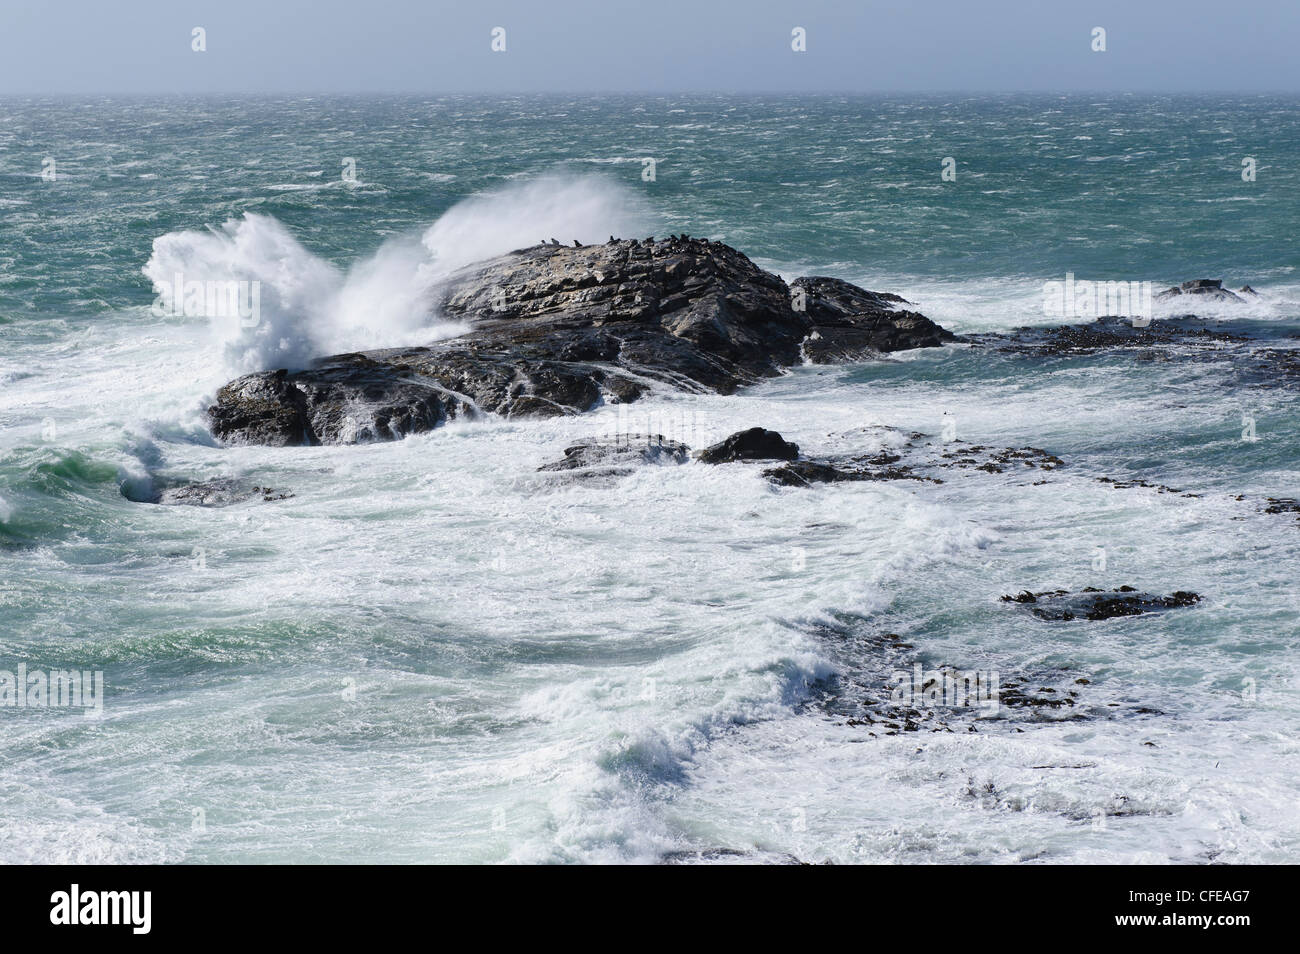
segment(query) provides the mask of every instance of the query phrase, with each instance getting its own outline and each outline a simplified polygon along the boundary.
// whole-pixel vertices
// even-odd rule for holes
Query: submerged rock
[[[208,413],[214,436],[225,442],[285,445],[389,440],[432,429],[453,417],[488,412],[508,417],[574,415],[600,404],[634,401],[652,386],[728,394],[803,361],[805,345],[821,360],[841,360],[872,353],[938,344],[953,337],[920,315],[891,309],[900,299],[868,292],[834,279],[803,279],[805,311],[796,309],[787,283],[724,244],[681,236],[664,240],[622,241],[579,247],[538,244],[459,271],[441,285],[429,305],[440,317],[472,326],[467,335],[429,345],[332,356],[300,371],[275,370],[246,375],[222,387]]]
[[[565,448],[563,459],[542,465],[538,468],[538,472],[564,472],[583,480],[598,480],[629,475],[636,467],[648,464],[684,464],[690,460],[690,448],[685,444],[664,438],[660,435],[625,435],[615,439],[597,439],[585,440]]]
[[[1243,388],[1300,388],[1300,349],[1295,347],[1296,328],[1271,324],[1263,329],[1258,322],[1239,322],[1186,314],[1171,318],[1155,319],[1148,325],[1135,325],[1131,319],[1110,316],[1079,324],[1050,327],[1023,327],[1011,333],[982,333],[965,336],[964,341],[974,346],[1031,360],[1048,359],[1069,359],[1097,354],[1124,355],[1136,361],[1223,364]]]
[[[1139,592],[1132,586],[1123,586],[1110,592],[1088,587],[1075,595],[1063,590],[1037,592],[1024,591],[1017,595],[1003,595],[1000,600],[1029,606],[1032,614],[1040,619],[1056,621],[1098,620],[1137,615],[1194,605],[1202,598],[1194,592],[1177,591],[1166,597]]]
[[[707,448],[698,455],[702,463],[715,464],[746,460],[794,460],[800,455],[797,444],[785,441],[778,432],[755,427],[731,435],[724,440]]]
[[[251,485],[242,480],[231,478],[215,478],[215,479],[163,486],[142,498],[129,497],[137,502],[177,506],[222,507],[259,498],[264,502],[293,498],[293,493],[279,492],[270,487]],[[122,493],[127,493],[125,486]]]
[[[936,483],[943,483],[941,479],[914,474],[910,466],[897,467],[892,464],[900,459],[892,455],[877,455],[878,466],[860,460],[838,464],[815,460],[802,460],[764,471],[764,475],[774,484],[784,486],[806,487],[818,483],[832,483],[858,481],[912,480]]]
[[[1200,296],[1208,300],[1216,301],[1243,302],[1240,296],[1222,287],[1222,281],[1215,279],[1198,279],[1183,282],[1178,286],[1172,287],[1163,292],[1157,293],[1154,297],[1158,300],[1165,300],[1185,295]],[[1252,288],[1249,293],[1255,294]]]
[[[829,483],[869,479],[856,473],[840,469],[832,465],[815,461],[796,461],[777,468],[765,470],[762,474],[774,484],[782,486],[810,486],[814,483]]]
[[[1162,713],[1133,699],[1132,685],[1101,687],[1076,667],[1035,658],[1023,662],[1002,657],[971,668],[934,664],[935,651],[919,649],[911,637],[887,629],[877,617],[841,611],[795,626],[819,641],[823,649],[836,663],[835,674],[817,685],[813,702],[826,716],[872,739],[905,734],[1019,732],[1035,724],[1148,717]]]
[[[1300,514],[1300,500],[1293,498],[1280,498],[1268,497],[1267,504],[1262,511],[1267,514]],[[1300,522],[1300,516],[1296,516],[1297,522]]]
[[[843,454],[802,459],[763,472],[772,483],[780,486],[807,487],[815,484],[857,481],[893,481],[906,480],[942,484],[945,480],[938,474],[945,470],[961,470],[997,474],[1029,475],[1036,471],[1054,471],[1066,465],[1059,457],[1039,448],[995,448],[958,441],[945,442],[925,440],[925,435],[914,433],[905,443],[869,454]]]
[[[1148,325],[1135,325],[1130,318],[1107,316],[1087,323],[1052,327],[1023,327],[1010,334],[984,334],[970,336],[970,340],[979,346],[993,347],[1000,351],[1032,355],[1080,355],[1115,349],[1151,349],[1157,346],[1175,345],[1195,345],[1218,349],[1222,344],[1246,341],[1245,335],[1209,329],[1203,322],[1180,319],[1155,319]]]

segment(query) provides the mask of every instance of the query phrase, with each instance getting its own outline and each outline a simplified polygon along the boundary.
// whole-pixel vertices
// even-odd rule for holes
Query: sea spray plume
[[[343,272],[307,250],[272,216],[249,213],[218,228],[173,232],[154,240],[153,253],[142,271],[152,282],[164,308],[170,310],[178,275],[182,282],[258,282],[261,311],[255,323],[220,314],[208,315],[228,376],[278,368],[305,369],[314,358],[342,352],[425,344],[465,332],[464,324],[440,322],[429,306],[433,287],[458,268],[531,244],[536,233],[564,230],[586,239],[614,229],[635,233],[652,218],[643,202],[631,191],[595,174],[575,176],[554,173],[463,200],[445,213],[417,239],[413,234],[394,238]]]
[[[427,302],[427,253],[414,235],[392,239],[344,273],[304,248],[279,221],[268,215],[246,214],[242,220],[230,220],[217,230],[172,232],[155,240],[152,255],[144,270],[166,310],[172,310],[174,289],[190,282],[257,282],[260,299],[259,315],[251,322],[222,313],[205,313],[222,352],[226,372],[236,374],[275,368],[301,369],[321,355],[384,346],[425,343],[463,331],[463,327],[435,324]]]
[[[422,241],[430,256],[428,272],[431,283],[461,267],[537,243],[537,236],[571,235],[583,243],[599,243],[606,233],[642,235],[654,230],[654,217],[647,203],[635,191],[608,178],[592,174],[549,173],[530,181],[514,184],[464,200],[440,217],[425,233]]]
[[[260,313],[255,323],[244,322],[227,315],[209,315],[214,336],[219,343],[227,370],[239,373],[276,367],[304,367],[318,352],[312,321],[323,314],[342,286],[341,272],[304,248],[279,221],[269,216],[249,213],[243,219],[227,221],[223,226],[202,231],[189,230],[170,233],[154,240],[152,255],[143,270],[167,309],[176,306],[171,299],[179,275],[182,282],[258,282],[260,286]]]
[[[389,347],[421,345],[464,333],[468,328],[462,323],[448,323],[438,320],[430,304],[434,276],[429,269],[429,256],[416,232],[387,240],[374,254],[351,265],[342,285],[331,300],[316,335],[317,355]]]

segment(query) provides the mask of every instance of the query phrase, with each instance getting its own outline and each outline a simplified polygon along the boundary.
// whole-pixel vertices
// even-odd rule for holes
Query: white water
[[[263,281],[263,326],[215,329],[220,369],[206,322],[122,314],[51,353],[34,348],[0,402],[12,420],[56,419],[59,438],[40,445],[33,426],[6,434],[27,475],[77,448],[119,475],[56,499],[5,493],[0,518],[48,522],[44,539],[9,565],[2,598],[26,614],[0,647],[110,671],[106,716],[88,730],[80,714],[34,713],[6,725],[10,757],[1,780],[7,861],[655,860],[668,852],[732,849],[760,859],[899,861],[1278,861],[1293,856],[1300,838],[1294,808],[1300,774],[1295,673],[1278,622],[1293,611],[1293,527],[1231,497],[1284,492],[1297,476],[1287,463],[1224,478],[1240,411],[1207,369],[1062,369],[1050,375],[945,379],[960,349],[903,354],[908,384],[811,367],[736,396],[650,399],[622,422],[611,407],[571,420],[461,423],[395,444],[333,448],[215,448],[202,426],[202,389],[232,371],[443,332],[419,306],[430,282],[466,261],[552,236],[586,241],[647,231],[618,194],[576,184],[568,202],[528,185],[461,204],[415,239],[397,239],[345,270],[321,261],[269,216],[249,216],[214,232],[161,237],[145,274],[163,281],[177,268]],[[1045,658],[1089,676],[1094,698],[1135,700],[1165,715],[877,739],[803,705],[853,650],[807,628],[852,613],[912,640],[929,665],[1008,669]],[[573,441],[631,427],[702,446],[753,424],[775,428],[810,452],[888,447],[873,424],[932,433],[952,413],[965,441],[1052,449],[1072,464],[1044,487],[1015,475],[959,474],[943,486],[886,483],[776,491],[750,466],[649,467],[607,488],[553,483],[536,472]],[[1204,591],[1208,601],[1183,615],[1052,627],[996,603],[1004,591],[1119,584]],[[117,481],[240,476],[297,496],[215,510],[151,507],[125,500]],[[1203,499],[1108,489],[1093,476],[1164,441],[1174,443],[1166,464]],[[977,327],[1002,326],[1026,296],[1000,283],[923,287],[916,301],[939,318],[974,300]],[[1195,458],[1177,454],[1188,428],[1205,431]],[[1098,544],[1113,555],[1101,578],[1088,569]],[[1264,394],[1260,421],[1290,405]],[[1244,678],[1260,683],[1258,702],[1241,703]]]
[[[41,839],[41,860],[654,860],[665,852],[733,848],[776,860],[1277,861],[1295,850],[1294,780],[1300,776],[1293,670],[1251,649],[1286,586],[1285,526],[1218,492],[1198,501],[1100,486],[1085,472],[1063,471],[1051,486],[973,473],[936,488],[894,483],[773,491],[752,467],[650,467],[607,489],[550,483],[535,472],[576,439],[617,429],[615,408],[568,420],[464,423],[394,444],[333,448],[217,448],[185,439],[196,425],[187,413],[203,327],[161,324],[64,358],[61,369],[84,390],[28,397],[84,407],[94,398],[143,410],[118,419],[152,469],[185,476],[243,475],[298,496],[212,511],[132,505],[110,484],[92,492],[117,529],[93,546],[52,538],[9,583],[19,594],[57,584],[62,595],[33,626],[51,655],[74,614],[81,664],[109,668],[109,706],[89,739],[78,715],[11,724],[11,767],[4,779],[8,860],[30,859],[30,840]],[[633,417],[699,446],[756,423],[775,428],[810,451],[882,446],[864,426],[886,424],[934,433],[944,412],[955,412],[966,440],[1047,446],[1075,462],[1097,436],[1135,446],[1181,427],[1187,414],[1150,400],[1147,378],[1109,371],[1084,382],[1068,372],[1023,394],[1017,384],[861,386],[844,369],[808,369],[736,397],[682,396],[635,407]],[[790,625],[846,612],[868,615],[915,642],[931,663],[1004,668],[1046,655],[1080,667],[1102,698],[1135,698],[1168,713],[1159,718],[984,730],[980,735],[876,738],[797,708],[813,680],[835,670],[837,648]],[[1186,586],[1211,595],[1195,629],[1170,636],[1172,616],[1057,629],[996,605],[997,594],[1023,588],[1132,582],[1162,592]],[[60,439],[136,469],[141,460],[95,436],[108,422],[92,418]],[[918,379],[954,358],[947,350],[903,356]],[[1087,561],[1099,541],[1113,552],[1108,574],[1090,576]],[[1235,698],[1245,675],[1260,680],[1260,704],[1245,707]],[[1251,535],[1250,549],[1225,530],[1239,526]],[[206,831],[191,829],[194,809],[205,812]],[[94,774],[67,771],[94,758]]]
[[[173,290],[180,282],[259,282],[261,311],[256,323],[228,315],[210,315],[213,335],[227,376],[276,367],[301,368],[317,357],[351,351],[425,343],[465,332],[463,324],[440,321],[430,310],[430,290],[443,278],[461,267],[558,236],[595,243],[612,234],[633,236],[653,230],[653,216],[633,192],[599,176],[554,173],[464,200],[447,211],[419,237],[407,235],[387,240],[377,251],[342,270],[309,251],[275,218],[254,212],[205,231],[185,230],[158,237],[144,270],[165,310],[175,309]]]

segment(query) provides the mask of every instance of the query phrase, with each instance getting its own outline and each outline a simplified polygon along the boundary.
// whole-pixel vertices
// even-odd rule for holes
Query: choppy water
[[[897,428],[937,436],[947,413],[964,441],[1045,448],[1068,462],[1052,479],[961,472],[939,486],[901,482],[775,490],[752,467],[649,467],[609,487],[544,484],[533,471],[574,440],[614,430],[614,408],[567,420],[463,423],[395,444],[333,448],[218,448],[201,413],[217,385],[244,368],[445,333],[418,305],[429,280],[458,263],[556,235],[563,242],[682,231],[724,240],[786,276],[827,273],[902,295],[959,333],[1043,323],[1042,282],[1065,276],[1167,283],[1200,276],[1253,285],[1264,297],[1220,315],[1286,346],[1300,325],[1295,228],[1300,219],[1300,130],[1294,98],[678,99],[0,101],[0,668],[104,670],[104,713],[0,707],[0,812],[4,861],[644,861],[684,858],[870,861],[1290,861],[1300,842],[1296,574],[1300,527],[1293,516],[1260,513],[1260,500],[1297,494],[1295,389],[1243,383],[1230,362],[1143,362],[1107,355],[1044,362],[953,346],[858,366],[801,369],[735,397],[667,396],[636,406],[633,417],[699,447],[753,424],[776,429],[809,452],[889,446]],[[843,718],[846,698],[884,690],[879,638],[888,632],[909,646],[904,660],[1077,684],[1090,717],[1065,721],[1009,712],[969,730],[875,735]],[[1196,608],[1108,622],[1045,623],[997,600],[1003,592],[1119,585],[1203,594]],[[184,267],[262,280],[267,320],[253,332],[200,318],[153,316],[151,279]],[[293,493],[292,499],[208,509],[133,503],[162,481],[230,476]],[[1201,496],[1112,488],[1097,476],[1146,480]],[[957,159],[957,182],[940,180],[942,157]],[[1242,414],[1255,418],[1258,441],[1242,441]],[[1241,180],[1244,156],[1257,158],[1258,181]]]

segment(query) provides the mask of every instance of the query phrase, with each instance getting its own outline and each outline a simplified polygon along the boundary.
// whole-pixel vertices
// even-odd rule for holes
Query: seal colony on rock
[[[223,442],[277,445],[342,444],[396,439],[432,429],[454,417],[486,413],[515,417],[578,414],[603,403],[635,401],[652,387],[727,394],[799,364],[856,360],[904,349],[938,346],[957,339],[896,296],[867,291],[837,279],[814,277],[787,283],[726,244],[681,235],[661,240],[618,240],[591,246],[536,245],[460,270],[438,286],[430,304],[433,314],[471,326],[463,336],[423,346],[334,355],[301,370],[279,369],[246,374],[222,387],[208,413],[214,435]]]

